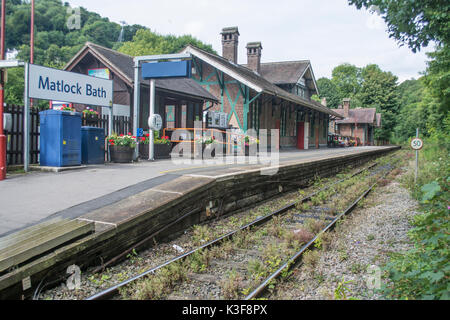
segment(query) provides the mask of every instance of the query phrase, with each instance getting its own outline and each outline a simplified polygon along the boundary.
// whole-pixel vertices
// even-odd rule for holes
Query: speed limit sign
[[[423,141],[419,138],[415,138],[411,141],[411,145],[412,149],[417,150],[421,150],[423,146]]]

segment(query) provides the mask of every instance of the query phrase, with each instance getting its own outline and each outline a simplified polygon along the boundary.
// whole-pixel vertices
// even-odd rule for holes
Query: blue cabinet
[[[105,156],[105,138],[104,129],[95,127],[83,126],[81,129],[81,144],[82,164],[103,164]]]
[[[76,112],[72,112],[53,110],[40,111],[40,166],[51,166],[60,167],[81,165],[81,114]]]

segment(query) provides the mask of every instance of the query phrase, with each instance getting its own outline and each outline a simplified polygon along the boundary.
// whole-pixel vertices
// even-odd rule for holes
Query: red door
[[[300,149],[304,149],[304,131],[305,133],[304,126],[304,122],[297,122],[297,148]]]

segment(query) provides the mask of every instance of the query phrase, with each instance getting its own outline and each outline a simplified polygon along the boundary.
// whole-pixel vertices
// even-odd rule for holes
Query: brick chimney
[[[344,98],[343,101],[344,117],[347,118],[349,117],[350,102],[350,98]]]
[[[238,27],[226,27],[228,28],[223,28],[221,33],[222,37],[222,57],[236,64],[237,64],[238,54],[238,40],[240,33],[239,35]]]
[[[252,70],[257,72],[258,74],[260,73],[261,59],[261,55],[262,47],[261,42],[251,42],[246,45],[247,50],[247,67]]]
[[[326,107],[327,107],[327,98],[325,97],[321,99],[321,104]]]

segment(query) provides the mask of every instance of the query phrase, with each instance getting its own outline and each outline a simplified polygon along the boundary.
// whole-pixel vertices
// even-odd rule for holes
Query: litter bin
[[[95,127],[83,126],[81,129],[81,150],[82,164],[103,164],[105,156],[105,138],[104,129]]]
[[[81,113],[73,112],[54,110],[47,110],[40,113],[40,166],[51,166],[60,167],[81,165]]]

